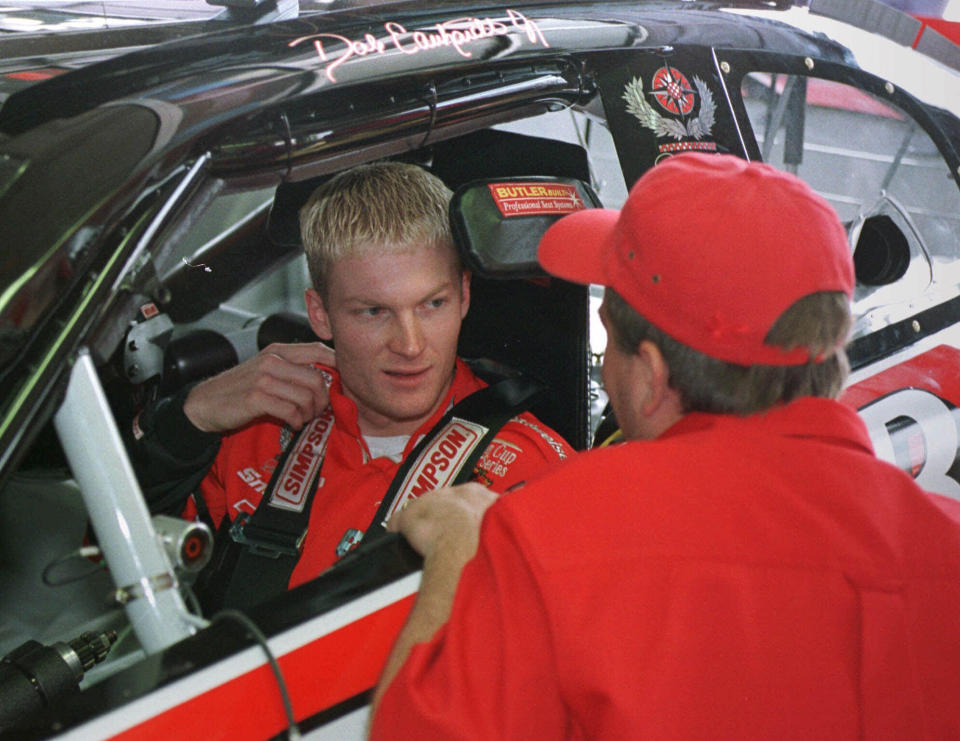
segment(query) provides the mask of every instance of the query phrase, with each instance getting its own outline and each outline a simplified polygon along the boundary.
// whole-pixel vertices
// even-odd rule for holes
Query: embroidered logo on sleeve
[[[563,444],[549,434],[539,426],[530,422],[520,416],[512,418],[511,422],[523,425],[535,431],[557,455],[562,460],[566,460],[568,456]]]
[[[265,491],[267,485],[267,481],[258,469],[251,467],[247,467],[236,472],[239,478],[253,490],[261,494]]]
[[[508,474],[510,466],[523,452],[522,447],[495,438],[483,453],[477,465],[489,476],[495,476],[502,479]]]
[[[235,512],[240,513],[240,512],[245,513],[248,515],[252,515],[256,510],[256,504],[245,498],[237,502],[230,506]]]

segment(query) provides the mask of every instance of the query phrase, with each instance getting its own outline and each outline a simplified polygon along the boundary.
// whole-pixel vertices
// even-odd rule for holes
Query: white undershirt
[[[402,459],[403,451],[410,437],[409,435],[384,436],[369,436],[365,435],[363,436],[372,458],[385,457],[391,459],[398,464]]]

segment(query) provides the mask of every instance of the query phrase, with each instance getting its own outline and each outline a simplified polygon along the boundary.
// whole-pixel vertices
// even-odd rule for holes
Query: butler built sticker
[[[566,183],[520,182],[506,182],[487,185],[499,210],[504,217],[567,214],[587,208],[579,194],[575,185]]]

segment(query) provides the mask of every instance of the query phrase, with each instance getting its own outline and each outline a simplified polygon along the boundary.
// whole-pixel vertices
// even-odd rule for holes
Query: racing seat
[[[457,189],[451,202],[451,227],[464,264],[472,270],[471,308],[461,330],[459,354],[466,359],[481,358],[492,360],[542,382],[546,390],[532,404],[531,411],[580,450],[586,448],[589,439],[588,288],[547,277],[536,261],[536,249],[543,232],[564,213],[586,207],[599,207],[600,201],[587,184],[572,178],[536,176],[476,180]]]
[[[531,412],[565,437],[575,449],[584,450],[589,444],[589,402],[588,353],[589,301],[587,288],[548,278],[535,262],[536,248],[543,231],[560,215],[548,214],[505,217],[484,194],[490,184],[507,182],[578,183],[587,207],[600,205],[592,191],[582,183],[591,179],[587,152],[580,144],[498,129],[482,129],[463,137],[435,143],[430,148],[430,167],[456,194],[450,211],[457,243],[466,264],[473,270],[471,306],[461,332],[459,351],[464,358],[491,358],[540,380],[548,390],[532,405]],[[488,229],[466,229],[470,225],[487,225]]]

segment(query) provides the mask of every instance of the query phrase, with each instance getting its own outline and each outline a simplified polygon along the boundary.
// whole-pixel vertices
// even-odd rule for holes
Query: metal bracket
[[[168,573],[161,573],[150,577],[141,579],[140,582],[117,588],[111,595],[111,600],[123,606],[136,599],[143,598],[164,590],[174,588],[177,583],[174,577]]]

